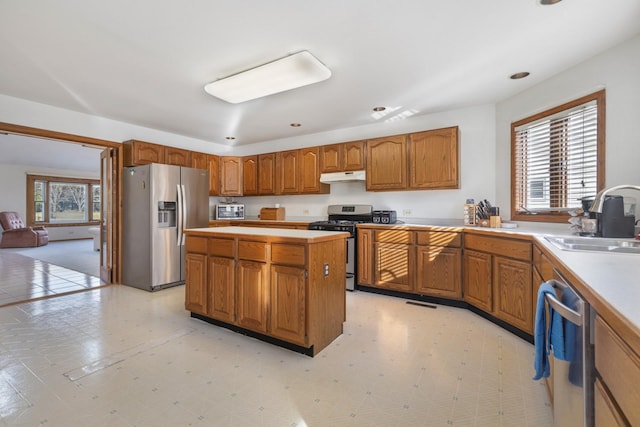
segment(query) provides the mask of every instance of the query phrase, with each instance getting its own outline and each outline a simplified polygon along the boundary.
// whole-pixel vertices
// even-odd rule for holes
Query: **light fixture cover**
[[[331,75],[331,71],[308,51],[302,51],[291,55],[248,70],[217,80],[205,85],[205,91],[211,95],[231,103],[239,103],[285,91],[319,82],[328,79]]]

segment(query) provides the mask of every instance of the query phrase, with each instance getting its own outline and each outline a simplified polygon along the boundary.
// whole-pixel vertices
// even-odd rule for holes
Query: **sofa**
[[[17,212],[6,212],[0,212],[0,225],[3,230],[0,242],[0,248],[38,247],[43,246],[48,244],[48,232],[45,227],[40,226],[32,227],[27,227]]]

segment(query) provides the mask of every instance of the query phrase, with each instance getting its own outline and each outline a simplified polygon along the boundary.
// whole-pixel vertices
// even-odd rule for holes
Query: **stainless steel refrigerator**
[[[185,283],[185,237],[182,230],[189,228],[208,227],[209,195],[209,184],[208,171],[204,170],[159,164],[123,168],[122,233],[122,271],[124,284],[150,291]]]

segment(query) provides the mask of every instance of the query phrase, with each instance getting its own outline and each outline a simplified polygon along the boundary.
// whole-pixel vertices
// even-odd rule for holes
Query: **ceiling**
[[[279,1],[239,0],[191,0],[187,2],[160,0],[42,0],[16,1],[0,0],[2,23],[0,27],[0,93],[24,99],[226,145],[242,145],[374,123],[501,101],[639,33],[640,0],[565,0],[553,6],[542,6],[535,0],[406,0],[373,2],[369,0]],[[309,50],[333,71],[331,78],[321,83],[239,104],[230,104],[204,93],[205,83],[302,50]],[[532,73],[527,79],[511,80],[508,76],[521,70]],[[371,111],[376,106],[388,107],[382,114]],[[293,122],[302,123],[301,128],[290,127]]]

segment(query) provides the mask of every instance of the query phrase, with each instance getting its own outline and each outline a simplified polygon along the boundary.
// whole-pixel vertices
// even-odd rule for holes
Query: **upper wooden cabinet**
[[[300,170],[299,150],[288,150],[290,151],[278,152],[276,156],[277,165],[276,184],[276,194],[295,194],[299,193],[299,178]]]
[[[197,152],[192,152],[191,155],[191,167],[194,168],[208,170],[207,155],[208,154]]]
[[[326,173],[348,171],[361,170],[365,169],[365,141],[355,141],[345,143],[328,145],[320,147],[320,165],[322,173]]]
[[[164,163],[165,161],[164,154],[165,156],[164,146],[139,140],[128,140],[123,143],[124,157],[124,166],[136,166],[154,163]]]
[[[300,179],[299,189],[301,193],[309,194],[314,193],[329,193],[330,188],[328,184],[323,184],[319,182],[320,174],[320,147],[311,147],[299,150],[300,164]]]
[[[372,139],[367,141],[366,188],[369,191],[392,190],[401,190],[407,188],[407,135],[398,135],[394,136]]]
[[[252,156],[247,156],[243,157],[243,164],[242,168],[243,172],[243,195],[247,196],[252,195],[258,195],[258,158],[257,154]]]
[[[233,156],[222,156],[220,159],[220,183],[221,181],[220,195],[227,196],[242,196],[243,186],[243,165],[242,158]]]
[[[268,153],[266,154],[262,154],[258,156],[258,194],[263,195],[272,195],[276,193],[276,178],[275,174],[276,168],[276,153]]]
[[[174,147],[164,146],[164,163],[171,165],[181,166],[186,167],[191,167],[191,151]]]
[[[220,194],[220,160],[219,156],[208,154],[207,157],[207,168],[209,172],[209,196],[216,196]]]
[[[446,188],[459,188],[459,160],[458,127],[447,128],[409,134],[409,187],[413,189]]]

